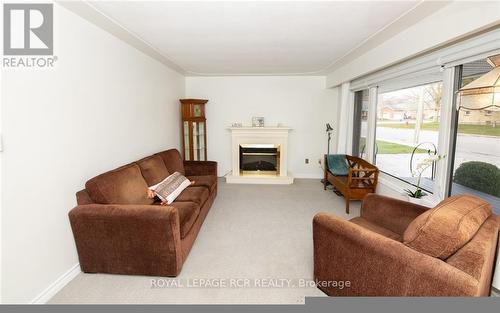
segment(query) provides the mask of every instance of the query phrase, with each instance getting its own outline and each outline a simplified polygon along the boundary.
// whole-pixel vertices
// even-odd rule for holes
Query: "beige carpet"
[[[175,279],[169,278],[98,274],[80,274],[51,299],[50,303],[159,303],[182,304],[187,303],[222,304],[226,303],[239,304],[303,304],[305,296],[325,296],[322,292],[313,286],[303,287],[300,283],[312,279],[313,275],[312,244],[312,218],[316,213],[325,211],[347,218],[359,215],[359,202],[351,202],[351,215],[345,215],[343,198],[337,196],[330,190],[324,191],[319,180],[297,179],[293,185],[285,186],[263,185],[243,185],[220,183],[218,196],[207,217],[180,275]],[[156,279],[158,285],[170,283],[169,287],[151,288],[152,279]],[[247,286],[235,287],[236,283]],[[204,282],[200,279],[211,280]]]

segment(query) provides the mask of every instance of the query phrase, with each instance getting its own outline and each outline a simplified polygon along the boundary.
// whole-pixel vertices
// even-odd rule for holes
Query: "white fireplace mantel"
[[[293,177],[288,172],[288,168],[287,164],[288,158],[288,138],[289,132],[293,129],[286,127],[230,127],[231,137],[232,172],[226,176],[226,183],[268,184],[293,184]],[[272,144],[280,146],[279,175],[274,176],[266,175],[240,175],[240,144]]]

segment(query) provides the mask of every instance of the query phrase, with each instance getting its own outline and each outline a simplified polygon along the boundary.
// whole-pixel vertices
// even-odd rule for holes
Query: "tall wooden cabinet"
[[[203,161],[207,160],[206,137],[206,127],[205,106],[208,100],[198,99],[180,99],[181,104],[182,126],[183,155],[185,160]]]

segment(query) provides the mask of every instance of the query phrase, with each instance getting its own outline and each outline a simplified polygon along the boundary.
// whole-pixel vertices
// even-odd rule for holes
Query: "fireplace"
[[[286,127],[229,127],[231,134],[231,172],[226,175],[226,183],[249,184],[292,184],[294,179],[290,172],[288,172],[287,158],[288,144],[288,138],[289,132],[293,129]]]
[[[280,153],[280,146],[275,144],[241,144],[239,147],[240,175],[279,175]]]

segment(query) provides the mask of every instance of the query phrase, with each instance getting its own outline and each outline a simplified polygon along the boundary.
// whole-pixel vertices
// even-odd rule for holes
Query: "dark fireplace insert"
[[[248,144],[244,145],[240,145],[240,169],[243,173],[248,172],[266,172],[275,174],[279,174],[279,146],[271,144]]]

